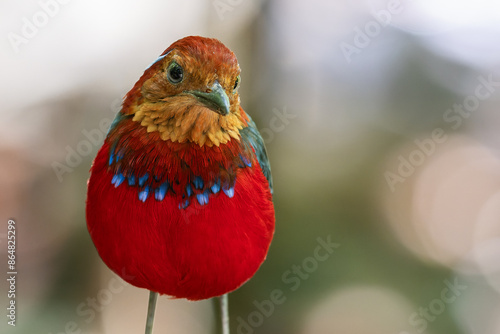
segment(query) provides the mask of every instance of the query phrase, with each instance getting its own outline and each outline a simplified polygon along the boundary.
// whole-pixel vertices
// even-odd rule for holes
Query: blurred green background
[[[128,285],[113,275],[100,260],[86,230],[84,210],[88,170],[106,131],[101,124],[113,119],[123,97],[153,60],[175,40],[191,34],[218,38],[236,53],[242,69],[241,99],[243,108],[253,117],[266,140],[274,177],[277,229],[268,257],[255,277],[229,297],[232,333],[349,334],[413,334],[417,333],[500,334],[500,91],[500,5],[494,1],[405,0],[327,1],[242,0],[186,1],[95,1],[31,0],[0,2],[2,97],[0,140],[0,210],[1,214],[0,249],[3,264],[7,262],[7,221],[14,218],[17,228],[16,327],[8,326],[5,308],[0,333],[143,333],[148,292]],[[190,302],[160,297],[154,333],[215,333],[217,315],[212,301]],[[3,279],[1,301],[7,307],[8,282]]]

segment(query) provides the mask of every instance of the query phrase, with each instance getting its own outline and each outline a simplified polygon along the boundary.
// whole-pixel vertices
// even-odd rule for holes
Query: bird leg
[[[157,292],[150,291],[148,307],[147,316],[147,320],[146,325],[145,334],[152,334],[153,325],[154,321],[155,311],[158,294]]]
[[[222,330],[222,334],[228,334],[230,333],[229,328],[229,323],[228,302],[228,294],[225,294],[219,297],[220,301],[221,316]]]

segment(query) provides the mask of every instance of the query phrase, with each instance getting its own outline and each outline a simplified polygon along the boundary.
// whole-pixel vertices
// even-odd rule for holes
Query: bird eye
[[[241,79],[239,75],[236,79],[233,89],[234,90],[236,90],[239,86]]]
[[[168,67],[167,72],[167,79],[173,84],[177,84],[181,82],[183,78],[183,68],[178,64],[176,62],[172,62]]]

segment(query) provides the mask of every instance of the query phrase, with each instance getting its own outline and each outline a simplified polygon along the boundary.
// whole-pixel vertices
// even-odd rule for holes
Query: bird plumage
[[[274,232],[274,208],[272,202],[272,182],[269,164],[263,141],[253,121],[242,109],[238,92],[240,70],[235,55],[218,40],[199,37],[187,37],[172,44],[145,72],[126,97],[93,164],[89,181],[86,213],[89,232],[103,261],[115,272],[133,285],[175,297],[196,300],[221,295],[237,288],[252,276],[264,260]]]

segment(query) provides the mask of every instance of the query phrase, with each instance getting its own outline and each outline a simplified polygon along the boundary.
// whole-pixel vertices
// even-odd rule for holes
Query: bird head
[[[216,146],[227,143],[232,138],[239,140],[240,136],[239,132],[246,124],[246,117],[240,106],[238,90],[240,83],[240,70],[235,54],[218,40],[196,36],[190,36],[174,42],[145,72],[125,98],[122,111],[124,115],[133,116],[132,120],[139,126],[146,127],[148,133],[157,132],[162,140],[176,142],[191,142],[201,145]]]

